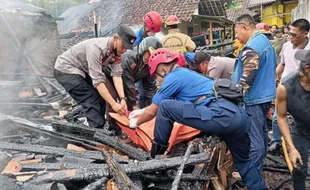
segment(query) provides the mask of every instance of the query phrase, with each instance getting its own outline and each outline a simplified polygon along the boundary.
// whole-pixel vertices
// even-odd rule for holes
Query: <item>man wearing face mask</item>
[[[119,58],[127,49],[132,49],[136,36],[132,29],[122,24],[114,36],[105,38],[95,38],[83,41],[73,46],[57,58],[55,65],[55,78],[65,89],[78,104],[82,105],[84,114],[87,118],[90,127],[102,128],[105,123],[105,117],[104,119],[106,102],[110,105],[115,112],[121,114],[126,114],[127,107],[123,88],[122,75],[122,69]],[[103,67],[109,67],[111,70],[111,74],[119,99],[120,103],[114,100],[109,91],[108,84],[113,82],[108,81],[107,77],[103,72]]]
[[[196,49],[196,45],[188,35],[181,33],[179,29],[178,30],[178,26],[180,23],[179,19],[174,15],[168,17],[165,23],[168,29],[168,35],[165,36],[162,40],[163,47],[171,49],[174,52],[192,52]]]
[[[188,69],[179,67],[177,63],[179,57],[170,50],[166,48],[160,48],[153,53],[149,61],[151,75],[155,75],[158,81],[162,83],[160,88],[153,98],[151,105],[142,110],[135,110],[129,115],[131,128],[135,128],[143,123],[152,119],[156,116],[154,135],[154,139],[152,143],[151,156],[164,154],[169,145],[168,143],[172,130],[174,121],[183,124],[205,132],[205,133],[219,135],[225,142],[233,155],[234,165],[238,170],[243,180],[250,190],[262,190],[267,188],[263,180],[249,155],[250,145],[250,140],[247,132],[250,124],[248,116],[244,109],[240,106],[225,99],[219,97],[215,97],[213,89],[214,81],[195,72]]]
[[[123,78],[125,94],[127,99],[128,110],[132,111],[138,109],[143,108],[151,104],[152,98],[157,90],[156,81],[154,76],[150,76],[149,71],[148,61],[150,56],[150,49],[157,49],[163,47],[159,41],[156,37],[146,37],[141,43],[137,51],[133,50],[129,50],[122,55],[121,59],[123,71],[122,79]],[[138,86],[138,91],[139,93],[137,101],[137,96],[135,88],[135,83],[141,80],[142,85]]]
[[[266,120],[266,116],[271,106],[271,102],[275,99],[276,91],[275,78],[276,58],[275,51],[267,37],[256,29],[255,22],[252,16],[248,14],[244,14],[236,19],[235,30],[236,37],[244,46],[237,57],[232,76],[233,82],[242,85],[243,89],[245,107],[247,112],[251,115],[251,129],[249,134],[251,141],[251,155],[257,168],[262,172],[264,159],[267,153],[268,135],[268,130]]]
[[[151,36],[155,36],[155,34],[161,31],[162,27],[163,21],[159,13],[154,11],[150,11],[144,16],[143,20],[144,26],[137,30],[136,33],[137,40],[134,42],[134,46],[139,46],[139,45],[145,37]]]

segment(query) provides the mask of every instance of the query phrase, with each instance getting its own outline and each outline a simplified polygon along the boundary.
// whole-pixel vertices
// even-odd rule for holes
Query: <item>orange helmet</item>
[[[180,22],[177,16],[173,15],[171,16],[169,16],[165,22],[165,23],[167,26],[171,25],[175,25],[180,23]]]

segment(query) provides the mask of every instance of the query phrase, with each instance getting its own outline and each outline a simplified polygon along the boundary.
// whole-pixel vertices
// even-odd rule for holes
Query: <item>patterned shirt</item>
[[[246,94],[253,84],[255,80],[259,65],[259,56],[257,52],[250,48],[246,48],[242,53],[243,72],[242,76],[240,80],[240,83],[243,87],[243,94],[246,95]]]

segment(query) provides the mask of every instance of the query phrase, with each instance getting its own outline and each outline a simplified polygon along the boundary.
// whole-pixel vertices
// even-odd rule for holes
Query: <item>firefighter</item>
[[[135,42],[134,41],[134,46],[139,46],[139,45],[145,37],[151,36],[155,36],[155,34],[161,31],[163,22],[162,18],[159,13],[154,11],[147,12],[143,19],[144,25],[144,26],[137,30],[136,35],[137,38]]]
[[[181,33],[179,29],[178,28],[178,24],[180,24],[180,22],[177,16],[173,15],[168,17],[165,23],[168,29],[168,35],[165,36],[162,40],[163,47],[171,49],[174,52],[192,52],[196,49],[196,45],[191,39],[188,35]]]
[[[101,38],[95,38],[83,41],[75,45],[59,56],[56,61],[54,74],[56,79],[65,89],[78,104],[82,105],[84,114],[87,118],[88,123],[90,127],[102,128],[105,123],[105,117],[104,119],[106,102],[116,112],[120,114],[126,114],[127,107],[124,94],[122,78],[122,68],[120,62],[117,61],[121,55],[128,49],[132,49],[136,37],[134,31],[127,26],[121,25],[115,35],[111,37]],[[119,96],[119,103],[113,99],[109,91],[108,87],[113,86],[112,83],[103,72],[103,67],[109,67],[111,70],[111,75],[113,79],[114,85]]]
[[[217,99],[214,95],[213,88],[213,80],[208,78],[188,69],[179,67],[176,63],[178,57],[170,50],[166,48],[159,48],[151,56],[149,62],[151,75],[155,75],[158,81],[162,83],[160,88],[153,98],[151,105],[144,109],[134,111],[129,115],[131,128],[135,128],[143,123],[152,119],[156,116],[154,135],[151,151],[151,156],[154,157],[159,154],[164,154],[168,146],[168,141],[173,127],[173,123],[176,122],[187,125],[205,132],[205,133],[219,135],[225,142],[233,155],[234,163],[246,185],[251,189],[256,190],[267,189],[263,180],[253,162],[249,156],[250,146],[250,140],[247,132],[250,126],[250,120],[245,110],[236,104],[221,98]]]
[[[149,68],[147,64],[150,56],[150,49],[157,49],[163,47],[159,40],[155,37],[146,37],[141,43],[137,51],[133,50],[129,50],[125,53],[121,57],[123,72],[122,78],[123,78],[125,94],[126,95],[128,108],[130,111],[138,109],[143,108],[151,104],[152,98],[157,90],[156,81],[154,76],[150,76],[149,72]],[[139,96],[137,102],[137,96],[135,88],[135,83],[141,80],[143,85],[139,85],[138,88]]]

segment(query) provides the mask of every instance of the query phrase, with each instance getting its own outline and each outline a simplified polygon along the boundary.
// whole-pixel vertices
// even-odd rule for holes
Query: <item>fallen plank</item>
[[[67,134],[60,133],[54,130],[52,126],[46,125],[37,124],[25,119],[13,116],[7,115],[0,113],[0,118],[4,119],[5,120],[10,120],[17,123],[21,124],[21,127],[23,127],[26,129],[30,130],[30,132],[36,132],[40,135],[46,135],[51,136],[54,138],[63,140],[68,141],[72,143],[74,143],[78,145],[82,145],[91,149],[97,150],[101,151],[101,149],[96,147],[103,145],[103,144],[86,139],[81,138],[77,137]],[[129,162],[124,157],[120,157],[119,155],[113,154],[113,157],[119,162]]]
[[[0,113],[0,117],[9,120],[13,121],[17,123],[24,124],[22,125],[27,125],[37,129],[42,129],[48,131],[53,131],[54,129],[53,130],[52,126],[36,124],[32,122],[22,118],[13,116],[7,115]]]
[[[94,136],[94,137],[97,141],[109,146],[125,154],[131,158],[141,161],[150,159],[150,154],[140,149],[138,149],[132,146],[118,141],[114,138],[103,133],[99,133],[97,132]]]
[[[167,176],[155,174],[155,175],[148,174],[144,174],[140,176],[145,180],[151,181],[153,182],[157,182],[170,181],[174,180],[176,176],[176,172],[172,171],[168,171],[167,174]],[[201,175],[197,176],[190,174],[183,174],[181,177],[181,181],[198,181],[205,182],[209,181],[209,178],[207,176],[203,176]]]
[[[124,170],[112,157],[111,153],[107,152],[102,152],[102,154],[106,159],[107,164],[109,168],[111,174],[114,178],[116,182],[119,189],[126,190],[137,190],[137,189],[131,180],[126,174],[124,171]]]
[[[83,190],[95,190],[104,189],[106,187],[106,183],[108,180],[108,178],[104,177],[100,179],[92,183],[91,183],[82,189]]]
[[[52,127],[56,130],[62,132],[66,132],[72,134],[76,134],[89,137],[93,137],[93,136],[96,132],[100,130],[100,129],[93,128],[85,126],[86,125],[78,124],[74,124],[63,121],[53,121],[52,123]]]
[[[66,170],[51,172],[46,172],[40,175],[34,176],[31,180],[30,182],[34,184],[42,184],[52,182],[60,182],[88,181],[92,181],[105,177],[109,176],[109,174],[108,170],[100,169],[95,169],[83,168],[81,169],[76,169]]]
[[[25,164],[21,164],[22,168],[22,170],[32,171],[35,170],[53,170],[72,169],[78,169],[87,168],[91,169],[92,168],[97,169],[104,168],[108,168],[106,164],[100,164],[86,163],[88,164],[82,163],[29,163]]]
[[[33,181],[36,183],[44,183],[53,181],[58,182],[78,181],[83,180],[88,180],[93,181],[101,178],[110,176],[108,169],[103,167],[98,169],[97,167],[93,168],[84,167],[84,168],[75,169],[59,171],[47,172],[39,176],[34,177],[31,181]],[[173,158],[167,158],[159,160],[154,160],[144,161],[136,163],[124,164],[121,165],[127,175],[139,175],[145,172],[152,172],[156,171],[165,170],[178,167],[183,161],[181,157],[175,157]],[[203,153],[199,154],[193,155],[187,160],[186,165],[194,165],[198,163],[206,162],[210,161],[210,157],[206,154]]]
[[[177,172],[176,176],[172,184],[172,186],[171,190],[177,190],[179,186],[185,165],[186,161],[190,158],[189,157],[194,149],[194,143],[193,141],[189,143],[188,147],[184,156],[183,159],[182,163],[179,168]]]
[[[38,145],[24,144],[20,144],[4,142],[0,142],[0,149],[5,150],[11,150],[25,152],[30,152],[35,153],[52,155],[57,156],[71,156],[89,159],[100,160],[104,160],[104,159],[101,153],[97,151],[86,151],[80,152],[63,148],[47,146]]]
[[[74,150],[80,152],[86,151],[86,149],[72,144],[68,144],[67,147],[68,150]]]
[[[17,161],[12,160],[10,161],[9,161],[5,168],[1,173],[1,174],[16,173],[20,171],[21,171],[22,167],[21,166]]]

